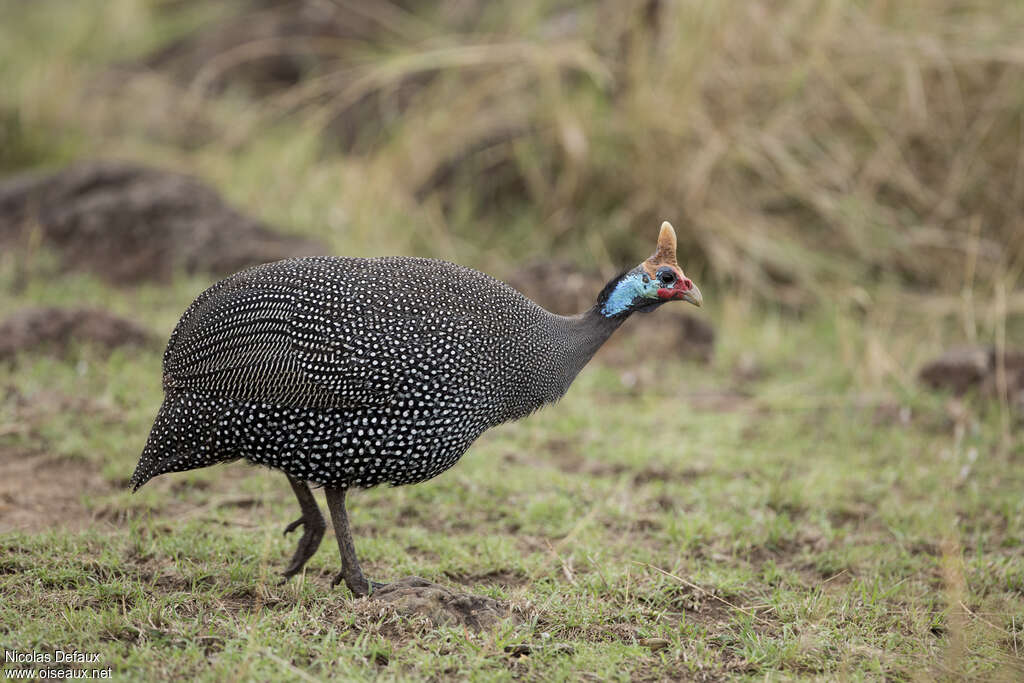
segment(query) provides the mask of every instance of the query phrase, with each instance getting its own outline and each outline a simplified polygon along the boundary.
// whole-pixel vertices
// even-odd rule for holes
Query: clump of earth
[[[58,252],[65,271],[89,271],[117,285],[167,279],[176,271],[225,275],[252,265],[289,257],[326,254],[326,246],[305,238],[283,234],[227,205],[211,187],[190,176],[126,162],[91,161],[76,164],[54,174],[24,174],[0,183],[0,246],[14,250],[38,242]]]

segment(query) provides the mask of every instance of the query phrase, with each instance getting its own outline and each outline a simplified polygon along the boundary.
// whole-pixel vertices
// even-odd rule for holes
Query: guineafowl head
[[[664,222],[661,227],[656,250],[653,255],[634,268],[615,278],[607,284],[599,296],[597,304],[602,315],[611,318],[628,315],[634,312],[649,312],[668,301],[683,300],[698,306],[702,306],[702,295],[697,286],[685,275],[676,258],[676,234],[670,223]]]

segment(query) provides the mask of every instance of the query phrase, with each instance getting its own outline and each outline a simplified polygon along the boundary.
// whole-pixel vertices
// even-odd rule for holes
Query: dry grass
[[[150,63],[156,67],[82,102],[28,79],[9,101],[29,128],[59,120],[101,138],[86,146],[139,155],[140,145],[200,145],[186,163],[216,177],[224,173],[206,155],[266,153],[266,139],[294,134],[296,150],[279,164],[319,168],[338,186],[334,196],[358,225],[381,209],[426,226],[427,235],[407,237],[417,246],[474,251],[468,240],[519,257],[542,245],[579,260],[610,266],[636,258],[636,238],[666,216],[678,221],[689,266],[703,276],[797,306],[881,280],[954,295],[968,259],[973,285],[990,298],[999,272],[1009,292],[1017,289],[1024,262],[1024,57],[1019,42],[1024,6],[992,0],[917,2],[667,2],[519,3],[433,2],[407,9],[398,3],[314,0],[291,3],[300,10],[265,10],[233,19],[240,4],[222,3],[201,12],[194,4],[120,1],[87,29],[116,16],[124,27],[144,36],[119,46],[121,59],[154,52],[158,35],[195,34]],[[55,67],[78,56],[73,42],[42,80],[95,82],[97,69],[73,63],[70,75]],[[277,57],[296,73],[270,86],[253,74]],[[317,34],[298,39],[280,16],[312,21]]]

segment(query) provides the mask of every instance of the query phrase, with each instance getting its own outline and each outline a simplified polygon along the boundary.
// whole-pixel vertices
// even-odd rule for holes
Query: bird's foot
[[[300,526],[305,527],[291,562],[282,574],[283,578],[281,584],[287,583],[291,577],[299,573],[307,562],[316,552],[322,540],[326,527],[323,517],[309,519],[303,516],[289,524],[284,531],[285,536]]]
[[[332,581],[332,588],[340,583],[344,582],[352,593],[354,597],[366,597],[388,585],[388,584],[366,579],[360,570],[356,570],[351,576],[346,575],[345,571],[339,572]]]

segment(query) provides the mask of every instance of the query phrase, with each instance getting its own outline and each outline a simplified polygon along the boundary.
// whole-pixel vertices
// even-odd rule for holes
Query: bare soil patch
[[[499,586],[510,588],[526,585],[530,579],[525,574],[513,569],[494,570],[479,574],[445,573],[449,578],[462,584]]]
[[[15,246],[33,244],[37,233],[43,244],[59,250],[65,270],[86,270],[119,284],[168,279],[175,270],[227,274],[252,265],[289,257],[327,253],[324,246],[311,240],[279,234],[266,225],[227,206],[214,190],[193,177],[126,162],[93,161],[77,164],[55,174],[19,176],[0,184],[0,245]]]
[[[101,351],[109,351],[122,346],[154,346],[157,340],[150,331],[131,321],[102,310],[92,309],[73,309],[49,307],[21,309],[0,323],[0,359],[11,357],[20,352],[42,350],[64,357],[72,344],[85,342],[94,345]]]
[[[59,527],[75,529],[85,528],[95,521],[82,502],[83,494],[99,494],[109,491],[109,484],[91,467],[84,463],[13,449],[0,449],[0,534],[16,531],[39,532]]]
[[[543,457],[516,452],[505,453],[503,457],[504,462],[516,466],[536,468],[551,467],[569,475],[582,474],[595,477],[617,477],[631,475],[634,486],[640,487],[652,483],[674,481],[688,482],[713,474],[714,470],[707,463],[696,462],[684,467],[672,467],[662,464],[630,464],[619,462],[610,462],[587,457],[583,452],[583,445],[579,438],[568,438],[556,437],[547,440],[539,450]]]

